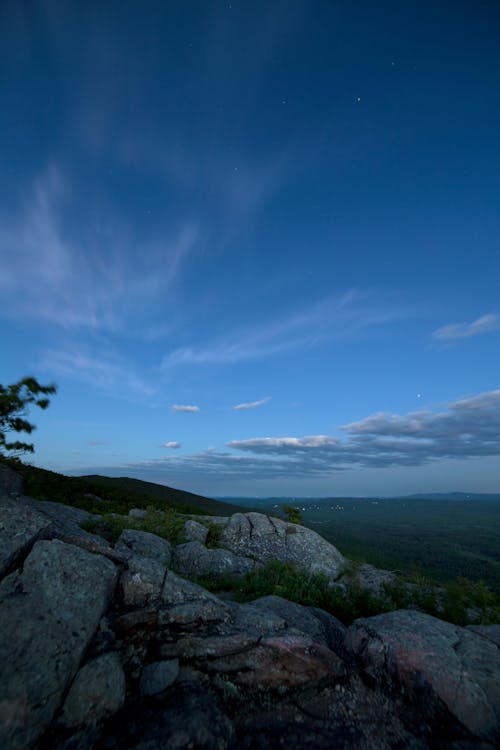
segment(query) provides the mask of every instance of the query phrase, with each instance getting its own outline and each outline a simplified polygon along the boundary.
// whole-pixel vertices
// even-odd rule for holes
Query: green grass
[[[237,602],[248,602],[266,595],[276,595],[303,605],[318,607],[331,613],[348,626],[358,617],[368,617],[385,612],[411,607],[458,625],[463,625],[473,622],[489,623],[500,622],[500,599],[483,584],[461,580],[442,588],[441,597],[435,592],[436,583],[426,580],[401,580],[394,584],[384,584],[381,596],[376,596],[356,582],[355,573],[345,581],[345,587],[331,586],[326,575],[319,573],[311,573],[304,569],[291,564],[274,561],[264,567],[249,573],[243,578],[228,576],[204,576],[195,579],[197,583],[214,592],[227,591]],[[480,619],[469,617],[468,610],[475,607],[481,609]]]
[[[145,518],[135,518],[127,516],[104,515],[101,520],[90,521],[82,527],[107,539],[110,543],[115,544],[123,530],[132,529],[149,532],[168,540],[171,544],[175,545],[186,541],[184,530],[185,518],[173,509],[162,511],[149,507],[148,514]]]

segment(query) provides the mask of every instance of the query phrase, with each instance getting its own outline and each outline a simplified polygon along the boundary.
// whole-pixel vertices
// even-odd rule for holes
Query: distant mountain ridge
[[[477,501],[500,501],[500,493],[482,493],[452,492],[446,493],[430,492],[428,493],[418,493],[406,495],[402,495],[350,496],[345,495],[333,496],[311,497],[272,496],[259,498],[239,497],[229,496],[217,498],[220,502],[250,503],[259,505],[273,503],[281,504],[286,503],[301,503],[341,501],[368,501],[391,500],[406,500]]]

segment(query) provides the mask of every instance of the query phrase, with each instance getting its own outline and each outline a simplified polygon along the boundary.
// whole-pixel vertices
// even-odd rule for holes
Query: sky
[[[500,86],[499,5],[491,2],[267,0],[212,2],[6,0],[0,4],[0,73],[2,101],[0,124],[0,383],[9,384],[28,374],[59,387],[47,412],[32,411],[35,465],[67,473],[137,477],[212,496],[277,496],[392,495],[431,491],[500,492]]]

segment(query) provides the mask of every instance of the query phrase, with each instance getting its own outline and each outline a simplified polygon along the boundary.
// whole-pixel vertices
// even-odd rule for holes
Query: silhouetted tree
[[[44,409],[48,408],[50,401],[47,397],[56,393],[57,388],[54,384],[42,385],[33,377],[25,377],[16,383],[4,386],[0,384],[0,453],[11,452],[18,454],[27,452],[34,453],[34,444],[16,440],[8,443],[7,438],[8,433],[17,433],[24,432],[31,435],[36,426],[27,420],[30,405],[34,405]]]

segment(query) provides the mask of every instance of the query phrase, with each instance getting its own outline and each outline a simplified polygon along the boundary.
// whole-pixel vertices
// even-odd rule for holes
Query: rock
[[[142,695],[154,695],[161,692],[175,682],[179,674],[179,663],[177,659],[172,659],[152,663],[145,666],[142,673],[140,683],[139,690]]]
[[[500,648],[500,624],[494,625],[471,625],[467,626],[467,629],[489,640]]]
[[[235,602],[228,602],[232,612],[232,629],[242,632],[259,634],[275,632],[286,629],[287,625],[286,621],[281,617],[271,610],[260,607],[253,606],[253,604],[238,604]]]
[[[336,548],[315,532],[300,525],[288,523],[280,519],[269,517],[260,513],[251,512],[234,514],[222,532],[219,542],[220,546],[230,550],[239,556],[254,556],[259,562],[267,563],[275,559],[301,566],[312,572],[322,572],[335,579],[340,575],[346,564],[345,558]]]
[[[16,500],[5,496],[0,498],[0,579],[4,576],[27,552],[41,534],[41,532],[49,526],[51,522],[50,518],[34,509],[20,506]],[[0,463],[1,468],[6,468]]]
[[[234,728],[231,721],[222,710],[213,693],[204,687],[193,682],[178,684],[162,698],[161,703],[151,701],[139,703],[118,716],[112,721],[103,745],[111,750],[120,750],[125,747],[131,750],[183,750],[190,747],[199,750],[226,750],[233,745]]]
[[[138,555],[157,560],[164,566],[169,565],[171,557],[171,547],[168,541],[152,533],[138,530],[126,529],[121,534],[114,548],[125,557],[129,559],[134,555]]]
[[[0,715],[9,718],[0,725],[0,746],[7,749],[34,746],[38,738],[50,723],[65,691],[76,673],[81,659],[111,599],[116,579],[116,569],[109,560],[56,540],[36,542],[24,563],[22,572],[14,572],[0,583]]]
[[[394,584],[397,580],[397,576],[393,573],[389,571],[377,568],[368,564],[362,564],[357,571],[354,577],[354,581],[363,588],[368,590],[373,596],[380,596],[384,594],[384,584]]]
[[[500,736],[500,652],[493,643],[469,630],[455,626],[417,611],[400,610],[355,621],[346,634],[345,647],[358,659],[364,670],[376,683],[403,691],[409,702],[418,708],[417,722],[424,716],[432,723],[446,710],[475,736],[490,739]]]
[[[164,581],[167,574],[166,566],[157,559],[134,554],[128,560],[128,569],[121,574],[119,582],[119,589],[122,603],[126,607],[143,607],[159,601]]]
[[[125,677],[119,656],[114,652],[102,655],[84,665],[78,672],[72,684],[63,706],[62,713],[59,719],[59,723],[66,728],[73,729],[90,724],[95,724],[117,712],[122,706],[125,700]]]
[[[205,545],[208,533],[208,528],[204,525],[193,520],[186,521],[184,526],[185,536],[189,541],[198,541]]]
[[[185,625],[193,623],[204,624],[229,621],[231,617],[231,611],[229,606],[221,601],[214,595],[197,585],[182,578],[169,570],[161,594],[161,609],[158,616],[158,623],[163,626],[170,624]]]
[[[65,524],[69,524],[79,526],[87,523],[97,517],[84,510],[72,506],[45,500],[39,500],[26,496],[22,496],[18,498],[18,503],[43,513],[55,521]]]
[[[285,632],[264,637],[252,648],[244,648],[239,652],[207,660],[204,667],[209,672],[231,673],[231,681],[235,684],[258,690],[273,688],[285,689],[310,686],[326,678],[337,681],[345,677],[346,673],[343,661],[332,652],[305,635]]]
[[[180,638],[176,641],[172,643],[163,644],[160,648],[161,655],[169,658],[175,657],[185,660],[200,660],[213,659],[238,654],[251,648],[257,645],[262,637],[255,635],[252,636],[242,633],[208,637],[190,636]]]
[[[344,652],[343,646],[347,630],[345,625],[333,615],[319,608],[313,607],[306,608],[321,622],[327,647],[333,651],[339,656],[343,656]]]
[[[148,511],[143,509],[133,508],[129,510],[128,515],[129,517],[139,519],[143,519],[147,517],[148,513]]]
[[[17,495],[23,493],[24,482],[23,477],[17,472],[13,470],[5,464],[0,461],[0,495]]]
[[[283,598],[279,596],[270,595],[255,600],[251,602],[252,606],[272,612],[277,615],[285,621],[287,627],[294,628],[309,636],[312,640],[327,647],[327,641],[323,625],[320,620],[311,613],[306,607]]]
[[[236,576],[243,576],[255,568],[256,564],[253,559],[238,556],[226,549],[217,548],[208,550],[199,540],[178,545],[174,550],[172,564],[180,575],[195,576],[212,575],[216,576],[225,574]]]

